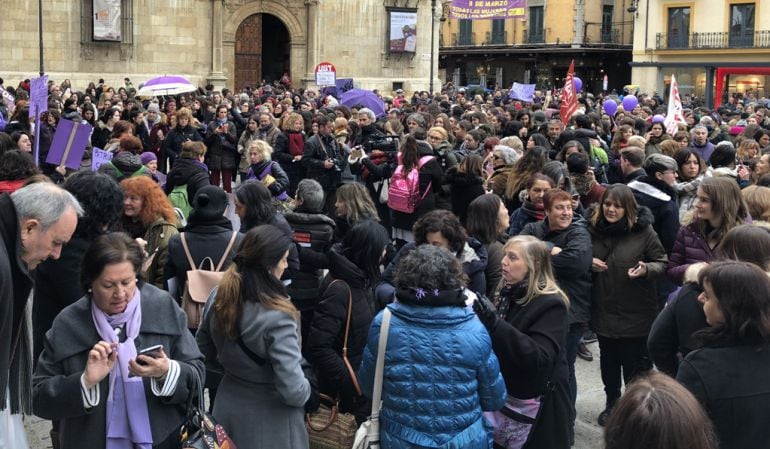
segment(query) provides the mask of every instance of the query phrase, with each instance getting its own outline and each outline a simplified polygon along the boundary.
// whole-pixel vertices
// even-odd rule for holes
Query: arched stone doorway
[[[256,86],[263,80],[270,82],[280,79],[285,70],[290,72],[291,54],[289,30],[280,19],[270,14],[253,14],[246,18],[238,27],[235,37],[235,89],[239,90],[246,86]]]

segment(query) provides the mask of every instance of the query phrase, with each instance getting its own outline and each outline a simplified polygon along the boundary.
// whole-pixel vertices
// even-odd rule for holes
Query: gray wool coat
[[[247,348],[267,362],[261,365],[252,360],[239,346],[236,341],[229,340],[217,330],[212,304],[216,294],[216,289],[209,299],[203,322],[196,335],[197,342],[206,359],[207,368],[224,373],[215,400],[213,414],[220,424],[224,427],[239,449],[307,449],[309,444],[304,421],[304,405],[310,395],[310,386],[302,371],[297,319],[283,312],[267,309],[260,304],[252,301],[244,301],[240,321],[241,337]]]
[[[109,376],[100,383],[100,404],[88,410],[83,406],[80,378],[85,368],[89,351],[100,339],[92,320],[90,309],[92,300],[85,296],[65,309],[56,318],[51,329],[47,332],[43,350],[33,377],[33,404],[34,414],[43,418],[61,420],[60,439],[61,449],[104,448],[106,443],[106,405],[108,394]],[[202,382],[204,374],[204,362],[194,338],[187,328],[187,317],[168,293],[144,282],[140,287],[142,314],[140,334],[135,340],[137,350],[161,343],[167,356],[180,364],[180,376],[173,396],[160,398],[152,393],[150,379],[143,379],[154,445],[162,443],[181,427],[184,421],[188,396],[195,387],[196,375]]]

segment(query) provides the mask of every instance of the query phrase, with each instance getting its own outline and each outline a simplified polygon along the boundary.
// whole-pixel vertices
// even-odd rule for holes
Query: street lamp
[[[430,58],[430,72],[429,87],[430,95],[432,98],[434,91],[434,60],[435,26],[435,22],[436,0],[431,0],[431,35]]]

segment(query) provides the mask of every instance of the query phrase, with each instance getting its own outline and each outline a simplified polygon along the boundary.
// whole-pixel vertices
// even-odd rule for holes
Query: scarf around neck
[[[500,319],[507,320],[507,319],[512,303],[522,298],[526,295],[528,288],[528,280],[526,279],[511,285],[504,285],[499,294],[497,304],[497,314]]]
[[[140,290],[138,285],[124,312],[110,316],[98,308],[92,300],[91,313],[97,332],[103,341],[117,344],[118,358],[109,376],[109,387],[106,408],[107,449],[151,449],[153,444],[148,409],[142,377],[129,377],[128,361],[137,357],[137,350],[134,340],[139,334],[142,320]],[[127,338],[121,344],[115,329],[122,326]]]
[[[544,204],[536,204],[532,202],[529,198],[525,198],[523,202],[521,207],[525,214],[530,217],[535,219],[537,221],[541,221],[545,219]]]
[[[292,156],[296,156],[304,154],[304,137],[301,133],[297,132],[291,132],[287,134],[289,142],[289,151]]]
[[[614,223],[609,223],[603,215],[598,221],[594,227],[602,234],[610,236],[615,236],[627,234],[630,230],[630,229],[627,217],[623,217],[618,221]]]

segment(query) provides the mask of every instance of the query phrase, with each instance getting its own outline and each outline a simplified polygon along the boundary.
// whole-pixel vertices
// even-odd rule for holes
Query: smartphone
[[[355,159],[360,158],[363,156],[363,150],[360,148],[353,148],[351,152],[351,156]]]
[[[635,267],[632,269],[635,271],[639,270],[642,266],[640,261],[639,263],[637,263]]]
[[[159,353],[162,348],[163,350],[163,345],[159,344],[157,345],[151,346],[143,349],[138,352],[137,356],[143,355],[154,358],[158,358],[160,355]],[[146,365],[146,363],[141,360],[137,358],[137,363],[141,365]]]

